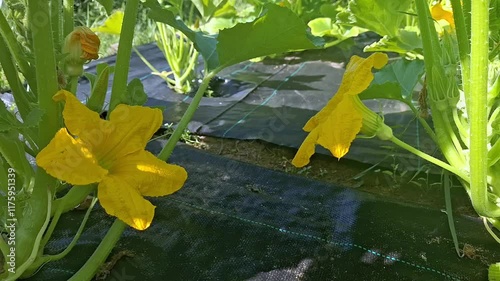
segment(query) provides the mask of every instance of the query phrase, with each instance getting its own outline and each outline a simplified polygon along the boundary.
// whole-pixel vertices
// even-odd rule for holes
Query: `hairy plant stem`
[[[469,108],[470,130],[470,153],[471,201],[476,211],[483,216],[493,218],[500,217],[500,208],[488,199],[487,169],[488,169],[486,160],[488,155],[487,144],[487,133],[488,111],[486,107],[487,102],[488,84],[488,80],[489,24],[489,0],[475,0],[471,2],[471,46],[470,95],[467,106]]]
[[[119,46],[116,59],[115,71],[109,108],[109,113],[121,102],[122,98],[126,93],[127,89],[128,74],[130,65],[130,58],[132,50],[133,39],[136,22],[139,3],[139,0],[128,0],[125,7],[123,23],[120,35]]]

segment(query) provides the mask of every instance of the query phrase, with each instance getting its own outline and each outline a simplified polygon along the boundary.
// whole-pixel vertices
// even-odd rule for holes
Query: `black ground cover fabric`
[[[159,280],[178,281],[205,280],[251,280],[256,281],[305,280],[487,280],[487,264],[500,260],[497,243],[490,237],[477,219],[460,216],[454,216],[460,243],[471,244],[477,251],[477,257],[460,259],[456,255],[448,228],[446,215],[442,211],[401,204],[351,189],[319,182],[212,155],[180,145],[171,157],[171,162],[184,166],[189,174],[187,182],[181,190],[171,196],[150,200],[157,206],[155,218],[151,227],[142,233],[128,228],[113,253],[129,250],[134,256],[120,259],[106,280]],[[90,217],[88,225],[75,248],[65,259],[45,265],[31,280],[44,281],[67,280],[91,254],[113,221],[99,207]],[[61,251],[71,240],[83,215],[83,211],[74,211],[64,215],[47,248],[52,253]],[[154,141],[148,148],[154,152],[159,152],[160,142]]]
[[[256,139],[284,146],[298,148],[307,135],[302,129],[307,120],[323,107],[336,91],[340,84],[344,70],[344,66],[352,54],[367,55],[361,54],[360,47],[351,45],[350,49],[332,48],[306,52],[275,59],[266,59],[261,62],[245,62],[230,67],[221,72],[220,76],[212,88],[218,97],[212,98],[203,98],[198,109],[188,127],[191,132],[209,136],[239,139]],[[143,82],[145,90],[149,97],[146,105],[166,107],[164,114],[165,123],[177,123],[191,102],[191,96],[177,94],[170,90],[163,79],[151,74],[150,69],[133,53],[130,67],[129,79],[138,78]],[[398,102],[383,100],[365,102],[373,110],[384,114],[385,122],[394,128],[395,134],[409,144],[431,155],[436,155],[436,147],[407,107]],[[395,162],[399,162],[401,170],[422,171],[426,162],[388,142],[375,139],[356,139],[346,158],[369,164],[379,164],[391,168]],[[143,56],[160,71],[169,69],[161,51],[154,45],[146,45],[139,48]],[[81,100],[85,100],[89,92],[89,82],[84,80],[80,84],[78,96]],[[95,64],[102,62],[114,64],[115,55],[89,64],[87,71],[95,73]],[[331,155],[327,150],[318,147],[318,153]]]

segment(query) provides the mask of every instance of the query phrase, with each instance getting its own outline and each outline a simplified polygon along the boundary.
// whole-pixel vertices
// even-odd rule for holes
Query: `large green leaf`
[[[412,27],[407,27],[407,28],[398,30],[398,37],[391,37],[385,36],[378,41],[370,45],[365,47],[364,52],[392,52],[399,53],[405,55],[409,55],[415,57],[419,57],[423,58],[422,50],[423,48],[421,39],[418,33],[419,33],[418,28]]]
[[[385,67],[374,75],[374,79],[368,88],[360,94],[360,99],[374,99],[378,98],[399,100],[407,103],[411,102],[412,93],[414,88],[419,81],[424,72],[424,62],[420,60],[413,60],[411,61],[403,59],[399,59]]]
[[[195,47],[202,55],[205,60],[206,64],[208,70],[220,69],[252,58],[287,52],[295,50],[313,49],[322,47],[324,43],[323,39],[313,36],[307,32],[307,28],[303,21],[296,15],[288,9],[271,4],[266,5],[264,14],[251,23],[240,23],[231,28],[220,31],[219,36],[209,35],[199,32],[195,32],[188,27],[169,10],[161,7],[155,0],[146,0],[145,5],[150,8],[149,17],[156,21],[167,24],[177,29],[184,34],[194,43]]]
[[[171,10],[164,8],[155,0],[145,0],[147,1],[143,4],[150,9],[148,15],[153,20],[170,25],[184,34],[193,42],[195,47],[204,59],[209,70],[217,68],[219,65],[216,48],[217,41],[215,36],[208,35],[201,32],[196,32],[187,27],[184,22],[177,18]]]
[[[252,58],[296,50],[311,49],[315,49],[323,46],[324,42],[321,38],[315,37],[311,35],[307,32],[307,27],[301,19],[291,11],[286,8],[271,4],[265,6],[266,11],[263,15],[254,21],[249,23],[242,23],[238,24],[232,28],[223,30],[219,33],[217,49],[220,66],[227,66],[241,62]]]
[[[347,17],[354,25],[365,28],[375,32],[382,36],[387,35],[394,38],[398,33],[398,29],[402,26],[407,12],[412,4],[412,0],[350,0],[348,8],[350,15]]]

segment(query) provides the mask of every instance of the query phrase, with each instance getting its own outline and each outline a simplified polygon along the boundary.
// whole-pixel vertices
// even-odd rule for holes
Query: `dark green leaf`
[[[374,99],[379,98],[399,100],[406,103],[411,102],[412,93],[414,88],[419,81],[424,72],[424,62],[420,60],[410,60],[400,59],[388,65],[374,75],[374,79],[368,88],[360,94],[360,99]]]
[[[87,107],[93,111],[100,113],[102,111],[107,91],[108,87],[109,76],[111,67],[104,63],[97,66],[97,70],[98,76],[95,83],[92,86],[90,98],[87,102]]]
[[[319,48],[323,46],[324,42],[321,38],[315,37],[307,33],[307,28],[303,21],[289,9],[271,4],[265,6],[267,10],[265,14],[254,21],[249,23],[242,23],[238,24],[232,28],[220,31],[218,38],[217,51],[220,65],[226,67],[252,58],[296,50],[313,49]]]
[[[382,36],[387,35],[391,37],[395,37],[399,28],[401,28],[404,24],[405,14],[411,6],[413,0],[350,0],[348,8],[350,14],[349,18],[355,22],[350,22],[357,26],[365,28],[375,32]]]
[[[124,97],[124,100],[122,100],[122,103],[130,105],[143,105],[147,100],[147,95],[144,91],[143,85],[139,78],[135,78],[128,84],[127,89],[127,93]]]

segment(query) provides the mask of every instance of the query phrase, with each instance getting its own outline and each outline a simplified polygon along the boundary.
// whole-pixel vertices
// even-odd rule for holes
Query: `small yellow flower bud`
[[[66,74],[73,76],[80,76],[83,72],[83,64],[91,60],[99,58],[98,53],[100,42],[98,36],[87,27],[83,26],[78,26],[71,33],[66,36],[62,52],[65,56]]]

